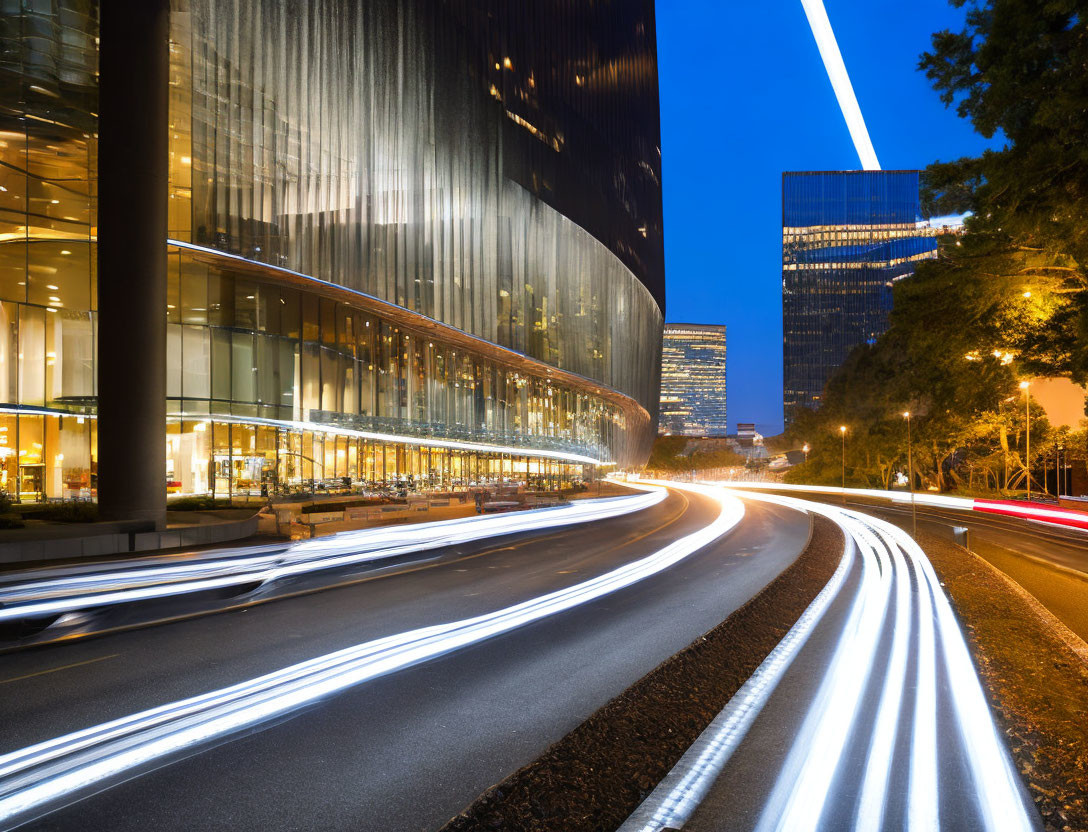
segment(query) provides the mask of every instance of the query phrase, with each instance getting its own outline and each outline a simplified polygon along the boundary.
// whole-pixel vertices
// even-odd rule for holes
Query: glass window
[[[179,398],[182,394],[182,327],[168,323],[167,328],[166,392],[167,397],[174,398]]]
[[[211,393],[213,399],[227,400],[231,399],[231,333],[227,330],[214,327],[211,331]]]
[[[94,362],[94,331],[90,311],[65,308],[46,316],[46,362],[48,398],[51,403],[78,405],[89,404],[95,393]]]
[[[182,331],[182,385],[183,395],[187,398],[208,398],[210,394],[211,371],[210,366],[210,345],[211,341],[209,328],[201,326],[183,326]]]
[[[254,331],[258,330],[258,289],[256,283],[240,278],[235,279],[234,304],[234,319],[233,326]]]
[[[208,323],[208,270],[206,266],[195,262],[187,256],[182,256],[180,268],[180,293],[181,319],[183,323],[196,324]]]
[[[45,467],[44,462],[45,454],[43,428],[43,416],[20,416],[18,425],[19,447],[18,453],[19,465],[18,481],[19,485],[19,496],[22,501],[40,501],[45,493]]]
[[[40,308],[20,306],[19,377],[19,403],[26,405],[43,405],[45,389],[45,324],[46,310]]]
[[[248,333],[234,332],[232,336],[232,384],[231,397],[232,401],[250,403],[256,401],[257,383],[257,369],[253,334]]]
[[[18,394],[18,307],[15,303],[5,302],[0,304],[0,403],[17,403],[19,399]]]
[[[0,414],[0,490],[5,491],[14,498],[18,489],[17,485],[18,477],[17,422],[17,417],[13,415]]]
[[[5,239],[6,235],[16,234],[15,225],[6,221],[3,211],[0,211],[0,298],[4,299],[23,302],[26,298],[27,272],[27,246],[24,239]],[[0,166],[0,172],[4,167]]]
[[[89,280],[91,248],[89,242],[67,241],[31,241],[28,247],[28,302],[39,305],[79,310],[90,310],[90,284]]]

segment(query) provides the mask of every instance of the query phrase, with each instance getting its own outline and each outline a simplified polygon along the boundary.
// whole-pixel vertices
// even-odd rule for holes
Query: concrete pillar
[[[166,480],[165,473],[166,254],[168,181],[168,146],[169,0],[103,0],[100,6],[100,65],[98,214],[98,498],[102,519],[148,521],[158,528],[165,527]]]

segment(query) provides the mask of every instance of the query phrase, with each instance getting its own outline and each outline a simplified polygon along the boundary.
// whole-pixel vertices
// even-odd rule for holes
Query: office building
[[[601,463],[630,467],[646,459],[656,423],[664,297],[655,31],[652,0],[591,5],[489,0],[314,0],[149,0],[133,4],[58,0],[18,5],[0,20],[0,487],[19,500],[97,496],[105,516],[145,518],[161,524],[167,494],[249,495],[295,490],[388,487],[446,488],[497,479],[571,481],[592,476]]]
[[[659,434],[695,436],[724,437],[727,433],[726,408],[726,326],[683,324],[666,324],[663,337]]]
[[[912,274],[918,261],[936,257],[938,230],[921,221],[918,171],[850,171],[842,172],[784,172],[782,186],[783,225],[782,262],[783,312],[783,398],[787,426],[796,407],[818,408],[826,381],[857,345],[874,342],[887,328],[894,282]]]

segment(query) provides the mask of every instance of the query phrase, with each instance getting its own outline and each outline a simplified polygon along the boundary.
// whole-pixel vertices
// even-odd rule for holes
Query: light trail
[[[220,550],[181,564],[167,562],[136,569],[124,568],[0,586],[0,620],[28,619],[236,586],[263,584],[316,571],[348,566],[504,535],[542,530],[606,519],[649,508],[664,499],[666,491],[656,488],[637,495],[614,498],[579,500],[567,506],[376,529],[344,532],[283,547],[263,546],[226,556],[231,550]]]
[[[836,639],[817,688],[807,703],[775,702],[778,708],[803,707],[804,717],[769,788],[756,828],[762,832],[849,828],[861,832],[885,829],[936,830],[942,828],[939,793],[952,769],[964,771],[974,794],[957,805],[955,823],[992,832],[1030,832],[1040,825],[996,727],[955,616],[924,551],[901,528],[863,513],[777,495],[739,492],[746,498],[772,502],[823,515],[839,525],[847,540],[843,559],[831,580],[777,647],[619,832],[657,832],[684,827],[770,701],[793,660],[782,662],[775,652],[784,645],[805,644],[813,628],[821,626],[829,605],[844,607]],[[878,706],[871,713],[860,705],[874,688],[879,690]],[[852,585],[844,579],[844,571],[858,576]],[[848,759],[844,752],[852,743],[856,753]]]
[[[801,0],[827,73],[849,130],[854,145],[864,170],[877,171],[881,169],[837,42],[822,0]]]
[[[723,487],[749,491],[763,490],[840,495],[848,497],[853,496],[884,500],[892,503],[909,505],[913,501],[916,505],[999,515],[1035,521],[1048,524],[1088,530],[1088,512],[1051,506],[1038,502],[1005,501],[976,498],[964,498],[926,492],[917,492],[912,496],[909,492],[813,485],[792,484],[767,482],[723,481],[715,483]]]
[[[744,516],[743,503],[719,488],[687,484],[678,487],[711,497],[721,508],[715,521],[645,557],[584,582],[503,609],[469,619],[417,629],[354,646],[235,685],[115,720],[0,756],[0,825],[24,821],[54,802],[72,798],[91,787],[100,787],[118,776],[252,726],[283,715],[367,681],[434,658],[594,600],[656,575],[731,531]]]

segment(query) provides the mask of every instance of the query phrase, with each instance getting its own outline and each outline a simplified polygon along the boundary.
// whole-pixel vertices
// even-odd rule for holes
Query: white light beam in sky
[[[801,0],[825,67],[838,101],[863,168],[877,171],[881,169],[832,28],[822,0]]]

